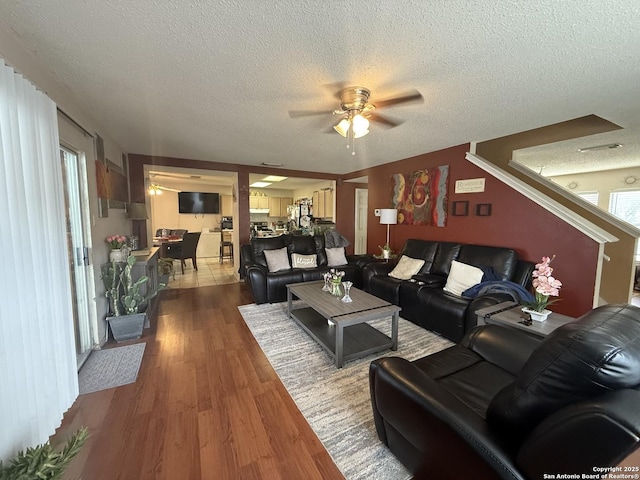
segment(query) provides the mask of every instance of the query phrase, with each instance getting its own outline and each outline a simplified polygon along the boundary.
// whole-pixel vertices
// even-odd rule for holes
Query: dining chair
[[[169,245],[167,249],[167,257],[180,260],[182,274],[184,274],[185,263],[185,259],[191,258],[193,267],[197,271],[196,249],[202,232],[191,232],[189,233],[185,233],[181,242]]]
[[[184,236],[187,232],[187,230],[185,229],[172,229],[170,235],[178,237],[182,239],[184,238]]]

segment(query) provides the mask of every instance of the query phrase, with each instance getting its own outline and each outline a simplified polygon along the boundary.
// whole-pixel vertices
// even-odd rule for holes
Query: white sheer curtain
[[[56,110],[56,104],[11,68],[0,57],[0,251],[2,270],[0,279],[0,458],[9,458],[19,449],[45,442],[60,424],[64,412],[71,406],[78,394],[69,269],[67,254],[64,201]]]

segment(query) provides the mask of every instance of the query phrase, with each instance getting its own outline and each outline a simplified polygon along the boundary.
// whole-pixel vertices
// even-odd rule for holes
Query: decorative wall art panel
[[[100,201],[106,200],[107,208],[115,208],[124,209],[125,205],[128,200],[128,183],[127,176],[123,173],[123,169],[107,159],[104,163],[99,161],[95,161],[97,187],[97,191]],[[103,215],[108,217],[108,214]]]
[[[447,190],[449,166],[442,166],[421,170],[408,174],[395,174],[391,176],[392,202],[392,207],[398,209],[398,224],[413,225],[427,225],[441,227],[446,226],[447,210]]]

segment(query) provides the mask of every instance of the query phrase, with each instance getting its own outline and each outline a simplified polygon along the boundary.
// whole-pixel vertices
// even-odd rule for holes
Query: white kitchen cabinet
[[[219,232],[202,232],[197,248],[196,253],[196,258],[201,258],[218,257],[220,244],[221,233]]]
[[[221,215],[224,216],[233,216],[233,203],[232,196],[230,195],[221,195]]]

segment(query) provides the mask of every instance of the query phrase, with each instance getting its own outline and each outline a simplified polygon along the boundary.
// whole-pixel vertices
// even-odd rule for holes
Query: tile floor
[[[169,274],[169,282],[167,286],[170,288],[192,288],[196,287],[235,283],[239,281],[236,267],[228,260],[221,264],[218,257],[197,258],[198,272],[193,267],[190,259],[186,260],[185,273],[182,275],[179,261],[175,260],[173,265],[175,276]]]

